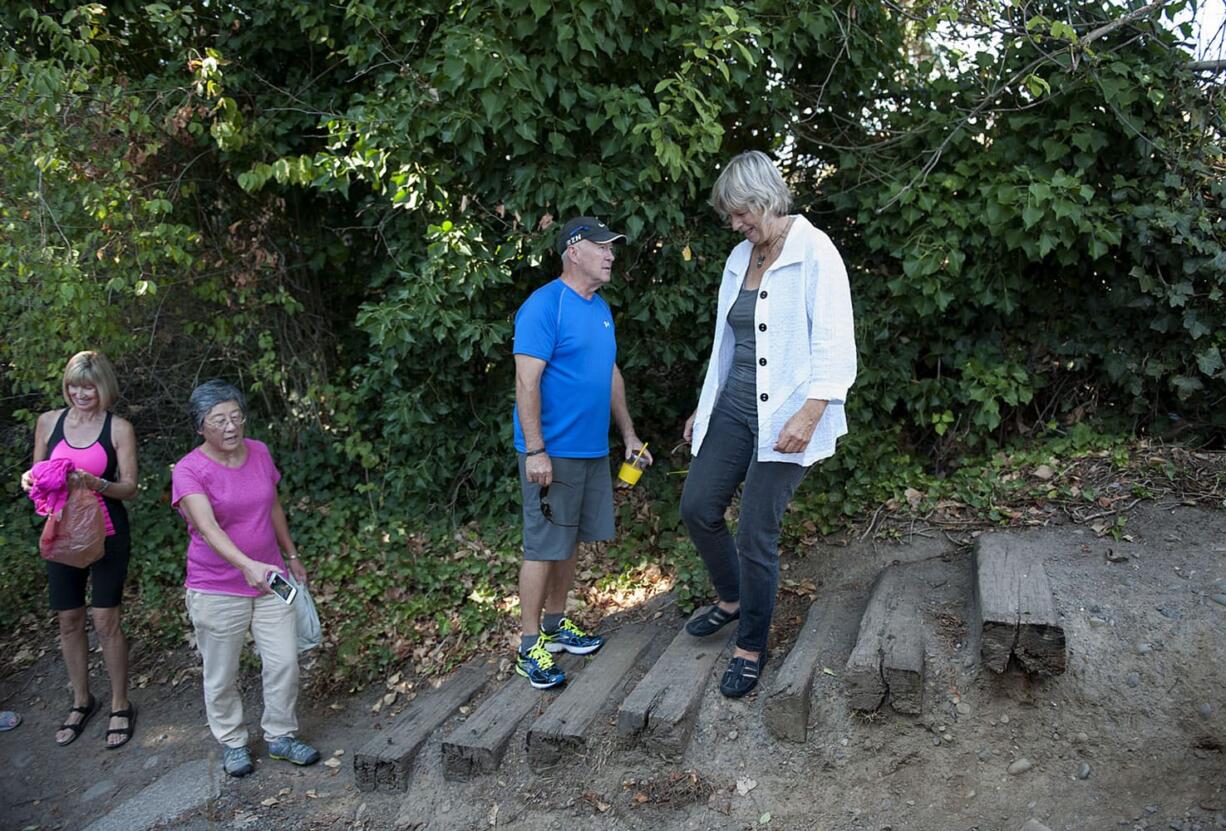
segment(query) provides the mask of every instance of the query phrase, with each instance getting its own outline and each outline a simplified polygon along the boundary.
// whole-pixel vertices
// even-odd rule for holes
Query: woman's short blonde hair
[[[112,364],[103,353],[94,351],[83,351],[74,355],[68,362],[63,374],[62,391],[65,402],[71,407],[72,403],[68,391],[69,385],[92,385],[96,388],[99,398],[99,402],[101,410],[108,410],[118,399],[118,386],[116,374]]]
[[[780,173],[769,157],[761,151],[751,150],[738,155],[729,162],[719,176],[712,189],[709,202],[722,218],[727,218],[730,214],[743,211],[765,212],[778,216],[786,215],[791,208],[792,196]]]

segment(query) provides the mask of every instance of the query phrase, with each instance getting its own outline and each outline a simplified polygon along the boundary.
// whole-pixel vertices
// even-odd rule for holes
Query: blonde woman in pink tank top
[[[127,511],[123,503],[137,494],[137,464],[134,432],[129,422],[108,411],[118,397],[118,385],[113,366],[101,352],[84,351],[71,357],[63,374],[62,391],[67,407],[42,413],[36,422],[33,462],[62,458],[72,460],[76,479],[96,493],[106,526],[105,555],[85,569],[48,561],[46,565],[51,607],[57,612],[62,652],[73,691],[73,705],[54,739],[63,747],[75,741],[100,705],[89,688],[88,647],[86,628],[86,586],[92,583],[90,603],[95,632],[101,644],[111,686],[110,716],[104,745],[115,750],[131,740],[135,724],[135,710],[128,698],[128,646],[121,624],[121,604],[130,551]],[[31,472],[22,474],[21,486],[28,491],[31,486]]]

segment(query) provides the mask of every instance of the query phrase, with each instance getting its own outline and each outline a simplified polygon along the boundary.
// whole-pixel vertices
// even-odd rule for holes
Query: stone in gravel
[[[1091,627],[1098,628],[1106,625],[1108,623],[1104,618],[1096,616],[1091,616],[1088,620]]]
[[[1027,758],[1023,757],[1015,761],[1008,766],[1007,771],[1010,775],[1018,775],[1032,769],[1033,765]]]
[[[1000,718],[1000,723],[1005,725],[1009,724],[1010,720],[1009,715],[1002,715]]]
[[[143,767],[147,770],[157,766],[160,762],[159,756],[153,755],[144,762]]]
[[[1211,704],[1206,702],[1199,705],[1198,711],[1201,717],[1207,719],[1211,717],[1213,713],[1213,708]]]
[[[1226,593],[1220,593],[1212,595],[1212,600],[1222,606],[1226,606]]]
[[[1086,743],[1089,739],[1088,735],[1084,732],[1079,732],[1074,736],[1074,740],[1078,743]]]
[[[965,716],[971,714],[972,710],[969,704],[963,701],[958,703],[956,707],[957,714]]]
[[[1177,610],[1169,609],[1165,607],[1155,607],[1158,612],[1165,617],[1171,620],[1180,620],[1181,615]]]
[[[1077,766],[1076,775],[1077,779],[1082,780],[1088,779],[1091,773],[1091,767],[1088,763],[1083,761]]]
[[[1020,831],[1052,831],[1049,827],[1033,819],[1029,819],[1021,828]]]
[[[1127,675],[1125,681],[1128,686],[1134,688],[1140,685],[1140,676],[1134,672]]]
[[[1135,650],[1137,654],[1142,655],[1149,654],[1152,650],[1152,645],[1145,642],[1141,642],[1136,645]]]
[[[91,801],[107,794],[114,790],[116,786],[115,782],[111,780],[103,780],[96,783],[85,792],[81,798],[85,801]]]

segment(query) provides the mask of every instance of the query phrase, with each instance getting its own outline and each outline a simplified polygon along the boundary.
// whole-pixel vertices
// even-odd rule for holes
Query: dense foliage
[[[57,374],[72,350],[101,347],[121,366],[128,414],[142,437],[146,495],[135,512],[141,593],[160,603],[181,574],[182,526],[166,507],[167,463],[193,444],[181,415],[192,384],[214,374],[240,381],[255,397],[259,433],[276,447],[295,528],[317,550],[340,617],[358,619],[340,652],[354,656],[377,636],[389,656],[461,627],[477,632],[495,618],[517,557],[510,437],[512,312],[533,287],[554,275],[552,223],[574,213],[595,213],[630,235],[606,295],[617,314],[621,363],[641,434],[664,451],[696,399],[722,260],[735,240],[704,203],[721,161],[751,146],[776,153],[804,211],[831,234],[851,268],[861,366],[842,452],[806,480],[803,521],[827,529],[899,491],[908,477],[943,472],[1019,438],[1056,435],[1083,421],[1128,433],[1178,431],[1219,442],[1223,431],[1226,268],[1221,96],[1192,70],[1171,19],[1189,4],[949,3],[616,0],[556,5],[538,0],[206,4],[42,2],[1,10],[0,279],[0,420],[9,507],[0,512],[0,546],[23,551],[34,530],[15,488],[34,412],[56,404]],[[685,577],[694,567],[675,521],[676,476],[647,482],[656,506],[617,555],[627,566],[654,557]],[[0,574],[9,619],[37,598],[31,562]],[[681,452],[661,455],[663,466],[685,467]],[[380,624],[358,613],[379,606]]]

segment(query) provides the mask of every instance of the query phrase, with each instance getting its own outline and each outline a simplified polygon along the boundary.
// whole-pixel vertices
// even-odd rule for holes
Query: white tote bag
[[[288,573],[285,578],[297,588],[297,593],[293,604],[296,616],[298,646],[299,652],[304,652],[319,646],[322,641],[321,626],[320,621],[315,605],[306,585],[297,583]]]

